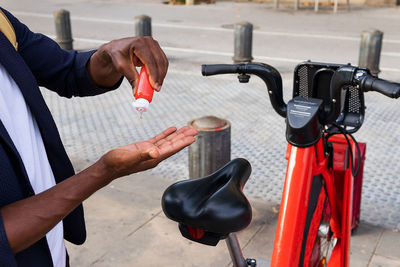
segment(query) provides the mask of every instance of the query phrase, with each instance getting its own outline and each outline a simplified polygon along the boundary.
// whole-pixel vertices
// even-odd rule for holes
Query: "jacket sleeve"
[[[15,257],[9,245],[8,238],[7,238],[5,230],[1,213],[0,214],[0,265],[4,266],[17,267],[17,265]]]
[[[114,86],[110,88],[102,88],[97,86],[92,80],[86,68],[87,63],[95,50],[86,52],[68,51],[61,49],[57,43],[43,34],[34,33],[29,30],[27,26],[23,24],[6,10],[2,9],[14,27],[18,44],[18,51],[30,69],[37,80],[38,84],[58,93],[60,96],[64,96],[69,98],[73,96],[89,96],[101,94],[119,87],[122,81],[122,79]]]

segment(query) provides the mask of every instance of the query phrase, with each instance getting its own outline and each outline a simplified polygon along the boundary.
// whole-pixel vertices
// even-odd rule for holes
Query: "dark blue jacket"
[[[12,77],[21,90],[27,104],[36,120],[43,139],[48,158],[57,183],[74,175],[73,167],[62,144],[58,131],[48,108],[42,96],[38,86],[43,86],[65,97],[94,95],[103,93],[119,86],[119,84],[112,88],[99,88],[92,82],[86,68],[86,64],[94,51],[81,53],[73,51],[64,51],[52,40],[43,35],[31,32],[28,28],[9,13],[2,9],[14,27],[18,44],[18,52],[0,31],[0,62]],[[34,194],[21,159],[12,141],[0,120],[0,207],[28,197]],[[11,251],[5,232],[2,218],[0,213],[0,266],[53,266],[47,242],[45,237],[30,247],[14,255]],[[64,238],[75,244],[82,244],[85,240],[86,234],[82,204],[63,220],[64,228]]]

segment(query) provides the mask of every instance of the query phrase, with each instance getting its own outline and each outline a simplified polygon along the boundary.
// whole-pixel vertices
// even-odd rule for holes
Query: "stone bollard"
[[[252,55],[252,36],[253,26],[251,23],[247,22],[242,22],[235,24],[234,37],[234,54],[233,59],[234,63],[242,63],[251,62],[253,58]]]
[[[198,130],[197,141],[189,147],[189,178],[192,179],[202,177],[211,174],[230,161],[230,148],[231,144],[230,140],[230,123],[229,121],[212,116],[207,116],[190,121],[188,125]]]
[[[151,17],[150,17],[146,15],[135,16],[135,28],[136,36],[152,36],[151,21]]]
[[[194,5],[195,4],[195,0],[185,0],[185,4],[188,5]]]
[[[382,46],[383,32],[376,30],[364,30],[361,35],[361,40],[359,58],[359,64],[358,62],[359,67],[362,67],[370,69],[372,75],[376,76],[380,73],[379,66],[381,50]]]
[[[56,40],[60,47],[66,50],[73,50],[73,43],[71,27],[70,19],[70,15],[69,11],[65,10],[58,10],[54,12],[54,16],[56,33]]]

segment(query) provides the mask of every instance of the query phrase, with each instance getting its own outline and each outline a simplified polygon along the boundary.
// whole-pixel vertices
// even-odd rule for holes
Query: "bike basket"
[[[331,100],[330,91],[330,85],[332,76],[337,69],[346,65],[333,64],[319,63],[307,61],[299,64],[295,69],[294,78],[293,97],[300,96],[306,98],[318,98],[323,100],[323,111],[321,115],[321,123],[324,123],[324,113],[327,114],[330,108],[329,104]],[[361,126],[363,122],[365,109],[363,93],[359,90],[358,86],[346,86],[343,91],[342,97],[344,97],[342,109],[341,113],[335,122],[340,125],[345,126],[350,133],[357,131]]]

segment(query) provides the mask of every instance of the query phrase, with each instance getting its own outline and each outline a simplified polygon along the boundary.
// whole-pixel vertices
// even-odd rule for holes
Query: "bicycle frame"
[[[323,177],[323,185],[326,191],[331,210],[331,216],[330,225],[333,236],[337,238],[337,241],[328,264],[328,266],[348,266],[350,246],[351,223],[353,188],[353,179],[351,167],[346,168],[346,166],[353,166],[346,155],[348,144],[343,136],[333,136],[329,140],[334,145],[334,151],[331,156],[333,157],[333,168],[328,167],[329,156],[327,158],[324,143],[324,137],[320,138],[317,144],[313,146],[305,148],[296,147],[289,144],[286,156],[288,162],[286,175],[280,209],[271,264],[272,267],[298,266],[300,259],[301,244],[302,244],[307,213],[308,203],[313,177],[320,175]],[[355,151],[355,146],[351,139],[351,149]]]

